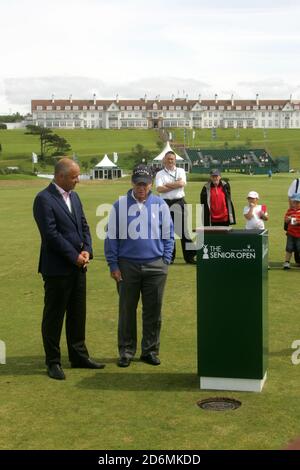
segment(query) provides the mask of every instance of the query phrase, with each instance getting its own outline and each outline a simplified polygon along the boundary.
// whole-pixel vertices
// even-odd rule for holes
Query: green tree
[[[41,160],[44,160],[47,154],[51,149],[55,151],[51,155],[59,155],[67,153],[71,148],[70,144],[66,140],[66,139],[57,135],[53,133],[51,129],[39,126],[31,125],[26,125],[27,130],[26,134],[39,136],[40,142],[40,156]]]
[[[52,133],[51,129],[44,127],[32,125],[28,125],[26,126],[27,130],[26,134],[39,136],[40,142],[40,158],[43,160],[45,157],[47,151],[47,147],[48,139],[49,137]]]
[[[81,164],[81,167],[86,171],[87,171],[89,167],[89,163],[87,161],[83,161]]]
[[[7,129],[7,125],[3,123],[0,122],[0,129]]]
[[[99,163],[100,160],[98,159],[100,158],[94,157],[90,159],[90,163],[94,166],[98,164],[96,163]]]
[[[165,144],[162,140],[158,140],[156,143],[156,144],[160,151],[162,151],[165,145]]]
[[[50,148],[50,147],[54,149],[54,151],[51,155],[61,155],[65,154],[71,150],[71,146],[70,145],[65,138],[61,137],[56,134],[52,134],[48,136],[47,141],[47,147]]]
[[[10,122],[8,123],[15,122],[19,122],[23,120],[25,118],[18,112],[11,115],[0,115],[0,122]]]
[[[138,164],[143,163],[147,164],[151,157],[151,152],[142,145],[141,144],[137,144],[133,149],[132,147],[132,152],[131,154],[133,165],[134,166]]]

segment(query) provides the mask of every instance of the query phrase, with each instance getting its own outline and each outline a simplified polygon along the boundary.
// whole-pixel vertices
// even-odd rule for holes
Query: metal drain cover
[[[240,407],[241,406],[241,402],[237,400],[229,398],[223,397],[212,397],[214,398],[210,398],[202,400],[197,401],[197,405],[201,408],[206,410],[215,411],[221,411],[234,410]]]

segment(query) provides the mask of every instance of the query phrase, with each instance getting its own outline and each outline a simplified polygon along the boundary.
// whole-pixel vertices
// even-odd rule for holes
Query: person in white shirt
[[[264,221],[267,221],[269,217],[268,216],[267,210],[265,205],[258,204],[259,194],[255,191],[249,191],[247,198],[248,202],[248,206],[245,206],[243,210],[243,214],[246,219],[246,224],[245,228],[250,230],[251,229],[264,229],[265,227]]]
[[[186,184],[186,174],[184,168],[176,168],[176,154],[172,151],[168,151],[165,155],[163,161],[163,169],[156,174],[155,183],[157,191],[169,206],[174,226],[175,233],[180,237],[184,260],[189,264],[196,264],[196,251],[195,246],[188,233],[187,226],[187,210],[185,207],[186,202],[184,198],[185,194],[184,188]],[[172,264],[176,256],[176,247],[174,243],[174,249],[172,257]]]
[[[288,196],[290,202],[291,197],[295,194],[300,193],[300,179],[298,178],[297,178],[293,180],[289,187],[288,192]]]

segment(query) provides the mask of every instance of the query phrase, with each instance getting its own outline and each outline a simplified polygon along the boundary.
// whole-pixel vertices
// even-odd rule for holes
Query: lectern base
[[[257,392],[261,392],[267,377],[267,372],[262,379],[250,379],[230,378],[208,377],[200,377],[200,389],[215,390],[242,391]]]

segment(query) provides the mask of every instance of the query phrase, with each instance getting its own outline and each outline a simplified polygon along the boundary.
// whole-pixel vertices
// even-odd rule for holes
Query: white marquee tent
[[[92,171],[93,171],[93,179],[111,179],[120,178],[122,175],[122,170],[114,163],[108,158],[107,154],[105,154],[102,160],[96,165]]]

